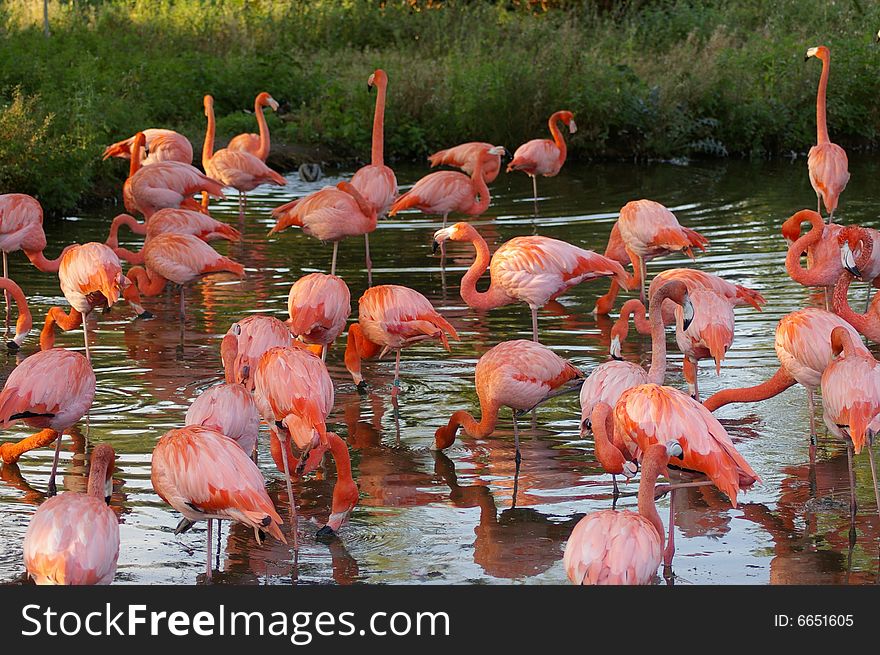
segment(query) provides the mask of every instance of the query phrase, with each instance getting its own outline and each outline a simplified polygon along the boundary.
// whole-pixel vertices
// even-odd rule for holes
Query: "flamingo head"
[[[824,221],[820,215],[812,210],[805,209],[797,212],[787,219],[783,224],[781,230],[781,234],[789,245],[801,237],[801,225],[805,222],[810,222],[815,228],[824,229]]]
[[[222,340],[220,349],[221,359],[225,372],[225,379],[226,383],[243,383],[247,376],[245,371],[236,372],[236,364],[238,353],[238,337],[241,332],[241,327],[238,323],[234,323]]]
[[[880,42],[880,31],[878,31],[878,32],[875,36],[875,43]]]
[[[213,110],[214,100],[211,95],[205,95],[203,99],[203,103],[205,115],[208,116]]]
[[[476,232],[475,228],[467,222],[459,222],[435,232],[433,239],[432,249],[435,254],[439,249],[441,244],[447,241],[466,241],[471,240]]]
[[[829,49],[825,46],[815,46],[817,47],[812,47],[807,50],[805,55],[804,60],[805,61],[812,57],[816,57],[822,60],[827,60],[830,54]]]
[[[683,330],[686,331],[693,321],[695,313],[694,306],[686,292],[681,304],[682,308]]]
[[[609,349],[609,353],[612,359],[619,361],[623,361],[621,343],[621,339],[619,335],[615,334],[612,336],[611,343]]]
[[[574,134],[577,130],[577,126],[574,119],[574,114],[570,111],[565,110],[557,113],[558,119],[562,121],[568,128],[570,134]]]
[[[112,476],[114,471],[115,453],[114,449],[108,444],[100,444],[94,448],[90,462],[91,471],[89,478],[89,492],[97,496],[99,491],[108,505],[112,495]]]
[[[383,83],[387,83],[387,75],[383,69],[377,69],[369,76],[367,85],[368,91],[371,91],[374,86]]]
[[[278,111],[279,104],[271,95],[266,92],[261,92],[258,96],[258,104],[261,106],[268,106],[274,111]]]
[[[332,537],[346,524],[353,509],[358,504],[359,494],[356,483],[349,477],[348,479],[338,480],[333,492],[331,511],[327,524],[318,531],[316,536],[320,538]]]
[[[838,241],[840,245],[842,267],[856,277],[861,277],[862,272],[866,269],[870,262],[873,249],[873,238],[870,232],[861,226],[852,225],[842,228],[838,234]]]

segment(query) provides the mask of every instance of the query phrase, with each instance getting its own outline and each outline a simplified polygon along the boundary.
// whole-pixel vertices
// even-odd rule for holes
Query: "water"
[[[404,351],[399,413],[390,404],[393,358],[364,364],[370,393],[360,396],[342,364],[343,341],[332,350],[327,361],[338,392],[328,426],[348,441],[362,498],[340,539],[328,544],[315,541],[315,524],[303,524],[298,566],[291,565],[291,550],[271,540],[259,547],[249,530],[223,523],[216,583],[565,583],[561,561],[565,540],[582,514],[611,507],[611,481],[594,460],[592,441],[579,439],[577,397],[565,396],[538,411],[536,429],[523,430],[523,465],[514,509],[512,423],[505,409],[496,433],[482,441],[461,436],[445,454],[430,451],[434,431],[457,409],[478,410],[472,370],[479,356],[502,339],[531,338],[528,308],[517,304],[481,314],[465,307],[458,294],[458,280],[473,257],[467,244],[450,244],[445,290],[437,259],[431,256],[431,234],[441,226],[436,218],[411,213],[382,222],[371,238],[375,283],[403,283],[424,293],[457,329],[462,339],[447,353],[431,342]],[[201,391],[222,379],[218,342],[232,322],[254,311],[286,318],[287,289],[301,274],[329,269],[331,249],[293,229],[267,240],[270,208],[341,178],[332,176],[309,186],[293,176],[285,189],[261,189],[250,196],[243,244],[214,243],[219,250],[246,264],[248,278],[241,282],[215,275],[187,290],[188,321],[181,337],[176,291],[144,301],[157,318],[135,322],[125,304],[92,322],[93,360],[99,386],[90,418],[79,425],[81,437],[64,439],[59,487],[84,491],[84,443],[112,442],[118,454],[112,505],[120,516],[122,544],[116,583],[192,584],[204,580],[204,523],[180,537],[172,534],[179,518],[150,488],[150,453],[156,441],[170,428],[180,427],[188,405]],[[491,244],[536,231],[602,252],[618,209],[630,199],[649,197],[672,209],[682,223],[706,235],[712,244],[694,265],[763,292],[768,301],[764,313],[738,307],[735,342],[719,376],[702,366],[699,383],[704,397],[723,387],[752,385],[769,377],[778,366],[773,347],[774,325],[782,315],[819,299],[786,277],[780,223],[794,211],[816,204],[803,161],[637,166],[626,164],[566,165],[560,177],[539,180],[541,219],[532,220],[531,182],[525,175],[502,175],[493,186],[492,208],[474,223]],[[763,479],[763,484],[744,494],[736,510],[713,488],[690,489],[676,497],[676,583],[876,583],[880,526],[874,507],[867,457],[857,457],[859,512],[856,548],[848,551],[848,487],[845,449],[821,433],[817,465],[809,467],[805,392],[798,385],[766,403],[726,407],[718,413],[742,453]],[[30,517],[44,497],[53,451],[29,452],[17,466],[0,466],[0,581],[18,581],[23,573],[21,544]],[[596,296],[607,291],[607,281],[578,286],[540,314],[541,341],[586,370],[606,360],[611,320],[590,315]],[[875,225],[877,162],[854,160],[839,214],[841,221]],[[109,207],[47,224],[50,257],[71,241],[105,240],[114,209]],[[24,287],[39,327],[49,306],[64,303],[56,277],[35,271],[19,252],[10,257],[10,275]],[[331,470],[294,486],[306,521],[326,522],[335,476]],[[366,288],[362,239],[352,239],[339,246],[339,270],[357,299]],[[284,518],[288,516],[286,489],[271,459],[264,430],[258,457],[270,495]],[[647,363],[650,341],[635,334],[623,348],[626,358]],[[680,357],[670,331],[670,365],[667,383],[684,389]],[[38,346],[35,329],[20,355],[5,355],[1,379]],[[212,208],[216,218],[238,224],[235,197]],[[56,344],[81,350],[82,332],[59,334]],[[651,261],[648,273],[689,263],[681,257]],[[404,166],[397,171],[401,184],[414,182],[425,170]],[[16,426],[2,433],[3,440],[19,439],[31,431]],[[134,249],[140,242],[123,230],[120,244]],[[627,495],[618,506],[634,508],[635,498]],[[666,521],[668,497],[657,504]]]

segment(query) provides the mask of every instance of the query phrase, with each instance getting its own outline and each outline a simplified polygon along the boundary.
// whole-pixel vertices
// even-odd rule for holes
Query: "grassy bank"
[[[743,2],[668,0],[520,3],[339,0],[289,3],[236,0],[132,0],[50,3],[51,37],[42,35],[42,1],[20,0],[0,4],[0,192],[21,191],[38,195],[49,211],[60,211],[118,191],[124,167],[98,159],[104,145],[144,127],[170,127],[184,132],[198,149],[203,136],[202,94],[215,95],[220,139],[254,128],[254,117],[246,112],[258,90],[269,90],[286,111],[269,117],[274,142],[321,147],[335,159],[352,161],[368,156],[373,95],[366,93],[365,79],[375,66],[387,69],[390,79],[386,126],[387,158],[420,160],[436,148],[475,138],[514,146],[545,133],[545,118],[556,108],[575,110],[580,129],[571,142],[571,156],[579,158],[636,158],[690,156],[766,156],[804,151],[815,139],[815,95],[821,64],[802,61],[806,48],[823,42],[833,50],[828,113],[832,138],[848,148],[871,147],[880,142],[880,49],[871,42],[880,24],[880,4],[866,0],[834,3],[824,0],[748,0]]]

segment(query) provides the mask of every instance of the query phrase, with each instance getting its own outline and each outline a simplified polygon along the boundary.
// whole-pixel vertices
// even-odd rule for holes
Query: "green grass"
[[[880,49],[871,42],[880,24],[880,3],[800,0],[571,2],[472,2],[335,0],[285,3],[253,0],[132,0],[50,3],[51,38],[42,35],[42,2],[22,1],[0,4],[0,192],[19,191],[36,194],[51,213],[118,193],[125,166],[99,161],[103,146],[145,127],[170,127],[185,133],[199,150],[204,128],[201,99],[206,92],[215,95],[220,140],[256,127],[249,109],[257,92],[267,90],[287,107],[285,114],[268,116],[274,142],[323,147],[335,160],[352,162],[368,158],[373,95],[366,93],[366,78],[375,67],[384,67],[390,78],[386,125],[386,152],[389,160],[421,160],[434,149],[470,139],[493,141],[510,147],[546,133],[545,119],[557,108],[573,109],[580,129],[569,144],[572,158],[664,158],[688,156],[769,156],[804,151],[815,139],[815,95],[821,64],[802,60],[807,47],[823,43],[833,50],[828,115],[832,139],[850,149],[875,147],[880,139],[880,104],[876,101],[880,72]]]

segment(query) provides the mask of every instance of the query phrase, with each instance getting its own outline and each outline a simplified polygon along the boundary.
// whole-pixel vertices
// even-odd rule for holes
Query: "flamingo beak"
[[[861,277],[861,273],[856,264],[855,260],[855,256],[848,242],[844,241],[841,247],[841,261],[843,268],[856,277]]]
[[[619,336],[615,335],[612,339],[611,344],[609,349],[609,353],[612,359],[619,361],[623,360],[622,356],[620,338]]]
[[[277,112],[279,107],[279,103],[271,97],[267,99],[267,103],[270,108],[274,111]]]
[[[440,248],[440,244],[441,243],[436,240],[432,240],[432,254],[436,254]]]

